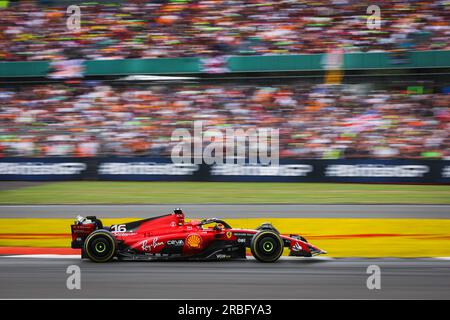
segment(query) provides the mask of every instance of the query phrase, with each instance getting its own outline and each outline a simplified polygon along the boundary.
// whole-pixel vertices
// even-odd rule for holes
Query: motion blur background
[[[389,159],[446,159],[450,158],[449,119],[449,60],[449,1],[380,1],[380,28],[369,28],[367,9],[371,3],[367,1],[338,0],[332,1],[242,1],[136,0],[132,1],[0,1],[0,32],[0,157],[27,157],[168,156],[174,144],[170,140],[172,130],[182,127],[191,128],[193,120],[205,120],[205,129],[271,127],[280,129],[280,155],[285,158],[324,159],[376,158]],[[124,75],[185,75],[193,79],[183,81],[124,81]],[[71,14],[66,13],[66,7],[79,4],[81,30],[69,30],[66,23]]]
[[[0,179],[2,183],[0,203],[6,205],[39,204],[45,207],[1,207],[3,233],[0,246],[68,247],[64,219],[54,224],[29,219],[27,227],[12,218],[67,218],[75,213],[99,214],[96,207],[50,209],[47,204],[199,204],[190,217],[213,211],[214,215],[238,219],[236,223],[254,227],[255,221],[239,219],[267,217],[277,220],[284,232],[308,231],[333,256],[448,256],[448,215],[450,172],[450,2],[445,0],[377,1],[379,13],[370,1],[336,0],[299,1],[226,0],[88,1],[4,1],[0,2]],[[195,120],[202,120],[204,129],[245,129],[270,127],[279,130],[280,166],[268,169],[263,164],[205,165],[174,165],[169,157],[176,142],[171,141],[172,132],[179,128],[191,129]],[[161,207],[124,210],[122,218],[160,214]],[[72,27],[74,11],[66,10],[71,5],[79,5],[80,29]],[[295,207],[245,207],[247,203],[265,204],[284,203]],[[387,247],[385,242],[395,236],[404,240],[401,245]],[[36,224],[46,226],[47,236],[35,233]],[[232,211],[208,204],[237,204]],[[120,213],[102,212],[106,218],[121,218]],[[406,204],[388,209],[378,204]],[[369,204],[376,207],[351,207],[354,203]],[[321,219],[301,220],[318,217],[343,219],[335,221]],[[407,204],[440,205],[413,208]],[[351,204],[346,208],[334,207],[336,203]],[[320,205],[313,208],[300,206],[305,203]],[[415,244],[426,239],[430,242],[425,246]],[[409,222],[399,222],[395,218],[409,218]]]

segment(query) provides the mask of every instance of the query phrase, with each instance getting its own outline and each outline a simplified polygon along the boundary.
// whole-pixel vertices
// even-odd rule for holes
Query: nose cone
[[[310,251],[312,256],[318,255],[321,254],[327,254],[327,252],[314,246],[310,244],[309,243],[308,247]]]

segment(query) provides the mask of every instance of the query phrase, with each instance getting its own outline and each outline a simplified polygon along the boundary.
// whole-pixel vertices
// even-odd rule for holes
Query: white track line
[[[33,258],[54,259],[80,259],[80,255],[74,255],[52,254],[27,254],[23,255],[4,255],[0,256],[0,258]],[[328,261],[333,260],[344,260],[347,258],[338,258],[321,256],[311,257],[302,257],[284,256],[279,259],[282,260],[297,260],[299,259],[318,260]],[[401,259],[430,259],[443,260],[450,261],[450,257],[419,257],[417,258],[398,258]],[[247,256],[247,260],[255,260],[255,258],[251,256]],[[365,259],[385,259],[382,257],[377,258],[362,258]],[[358,259],[358,257],[347,257],[353,259]],[[386,259],[396,258],[394,257],[390,257]]]
[[[80,255],[72,255],[52,254],[27,254],[25,255],[8,255],[2,256],[0,257],[15,258],[36,258],[55,259],[80,259]]]
[[[300,259],[317,260],[333,260],[336,258],[330,257],[301,257],[287,256],[283,256],[279,258],[281,259],[279,260],[296,260]],[[252,256],[247,256],[246,258],[249,260],[257,260]]]
[[[23,255],[5,255],[0,257],[19,258],[35,258],[54,259],[80,259],[80,255],[73,255],[53,254],[27,254]],[[311,257],[306,259],[321,260],[334,260],[334,258],[330,257]],[[280,260],[296,260],[304,257],[296,257],[284,256],[286,257],[281,257]],[[252,260],[256,259],[255,258],[251,256],[247,256],[247,259]]]

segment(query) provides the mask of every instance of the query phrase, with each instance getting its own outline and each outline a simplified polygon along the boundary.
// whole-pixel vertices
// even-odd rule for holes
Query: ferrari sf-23
[[[115,258],[119,260],[233,260],[246,258],[246,248],[250,248],[251,253],[259,262],[276,262],[283,253],[284,248],[289,248],[289,256],[308,257],[327,253],[310,243],[300,235],[291,234],[287,235],[281,234],[269,223],[265,223],[255,229],[242,229],[232,228],[229,224],[222,220],[214,218],[186,221],[183,211],[177,208],[172,214],[164,215],[122,224],[117,224],[107,227],[102,224],[101,220],[93,216],[84,217],[78,216],[76,221],[71,225],[72,239],[72,248],[81,248],[81,257],[90,259],[95,262],[108,262]]]

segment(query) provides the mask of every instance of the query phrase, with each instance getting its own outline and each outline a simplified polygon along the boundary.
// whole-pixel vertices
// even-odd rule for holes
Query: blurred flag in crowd
[[[207,58],[201,59],[202,66],[202,70],[207,73],[224,73],[229,72],[228,65],[227,67],[228,59],[226,56],[216,56],[218,57]]]
[[[49,64],[52,70],[48,75],[49,78],[54,79],[82,78],[84,72],[83,59],[72,59],[70,60],[53,61]]]
[[[342,70],[344,62],[344,50],[341,48],[333,48],[326,53],[323,57],[322,63],[323,67],[326,71],[325,84],[341,84],[342,80],[343,74]]]

